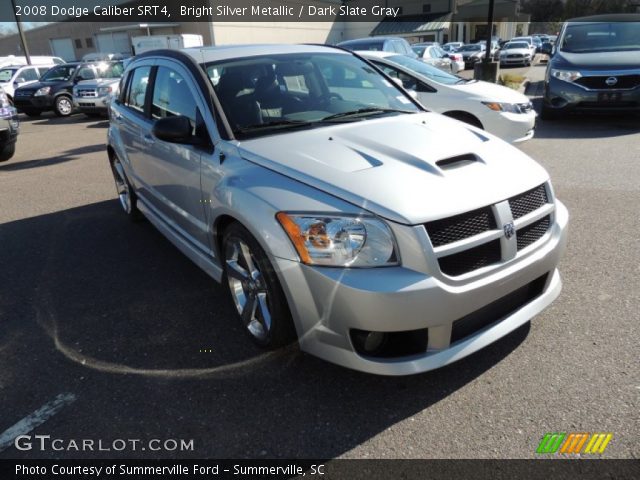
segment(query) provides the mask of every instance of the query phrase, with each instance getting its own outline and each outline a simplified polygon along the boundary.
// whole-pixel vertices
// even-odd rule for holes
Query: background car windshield
[[[396,55],[386,58],[390,61],[404,67],[409,70],[415,72],[441,84],[455,84],[459,82],[462,77],[455,76],[421,61],[400,55]]]
[[[329,117],[365,109],[390,109],[415,112],[420,110],[413,102],[369,65],[354,56],[338,53],[310,53],[306,54],[285,54],[235,59],[206,64],[204,66],[223,108],[236,132],[262,124],[301,122],[319,122]]]
[[[426,48],[426,46],[415,46],[411,48],[413,49],[413,50],[418,56],[422,57]]]
[[[6,82],[10,81],[13,76],[17,70],[18,69],[1,69],[0,72],[0,82]]]
[[[66,66],[60,66],[54,67],[49,70],[42,76],[41,81],[65,81],[70,79],[74,72],[76,67],[68,65]]]
[[[348,50],[354,51],[357,50],[382,51],[383,49],[384,43],[379,41],[372,42],[358,42],[350,44],[346,44],[340,45]]]
[[[506,50],[511,49],[528,49],[529,47],[527,43],[525,42],[516,42],[512,43],[508,43],[502,48]]]
[[[481,46],[479,45],[464,45],[457,51],[477,51],[481,50]]]
[[[614,22],[610,23],[586,24],[569,25],[563,38],[561,47],[561,51],[572,53],[587,53],[611,51],[633,51],[640,50],[640,22]]]
[[[114,62],[116,63],[100,64],[97,67],[97,74],[98,78],[121,78],[124,71],[123,62]]]

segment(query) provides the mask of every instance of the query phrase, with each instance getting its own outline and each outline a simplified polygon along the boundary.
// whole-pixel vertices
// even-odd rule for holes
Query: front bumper
[[[74,96],[73,101],[74,107],[83,113],[107,114],[108,108],[109,98],[108,96],[92,98],[93,97],[78,97]]]
[[[18,111],[29,110],[48,110],[52,109],[55,103],[55,97],[52,95],[40,95],[42,96],[20,97],[14,97],[14,104]]]
[[[501,57],[500,60],[500,66],[525,65],[532,60],[531,59],[526,57],[520,58],[511,58]]]
[[[19,123],[16,109],[10,107],[1,109],[8,111],[0,113],[0,148],[4,148],[5,146],[16,142],[19,131]]]
[[[381,375],[404,375],[418,373],[441,367],[461,359],[499,339],[528,321],[551,303],[560,293],[562,283],[556,266],[565,247],[568,212],[561,203],[557,201],[554,223],[546,237],[526,255],[479,278],[467,281],[458,281],[404,267],[372,269],[340,269],[308,267],[292,260],[274,259],[297,329],[301,349],[331,362],[353,369]],[[388,358],[367,356],[358,352],[351,339],[351,333],[355,330],[382,332],[402,332],[426,329],[428,338],[426,351],[406,356]],[[482,328],[463,338],[453,337],[454,323],[502,299],[539,279],[545,279],[538,295]]]
[[[578,112],[629,113],[640,113],[640,86],[630,90],[609,89],[605,90],[588,90],[578,85],[550,76],[545,82],[543,99],[545,108],[560,113]]]
[[[479,119],[485,130],[510,143],[516,143],[528,140],[534,136],[537,114],[533,109],[527,113],[517,113],[497,112],[487,109]]]

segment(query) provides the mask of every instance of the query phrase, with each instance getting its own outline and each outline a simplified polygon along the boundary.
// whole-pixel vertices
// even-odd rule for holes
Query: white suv
[[[109,102],[118,92],[120,80],[124,71],[124,66],[122,61],[110,62],[99,63],[96,68],[97,78],[89,80],[83,80],[77,83],[73,88],[73,102],[76,109],[88,116],[107,116]]]
[[[22,65],[11,65],[0,68],[0,86],[11,101],[13,100],[13,96],[16,88],[36,82],[47,70],[54,66],[54,64],[46,64],[44,65],[30,65],[26,66]]]

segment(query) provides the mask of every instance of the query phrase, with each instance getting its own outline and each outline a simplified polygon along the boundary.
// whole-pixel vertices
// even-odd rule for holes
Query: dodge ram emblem
[[[615,77],[610,77],[606,79],[605,82],[608,86],[614,86],[618,83],[618,79]]]
[[[509,239],[513,237],[515,233],[515,227],[513,222],[509,222],[511,223],[508,223],[503,226],[503,230],[506,238]]]

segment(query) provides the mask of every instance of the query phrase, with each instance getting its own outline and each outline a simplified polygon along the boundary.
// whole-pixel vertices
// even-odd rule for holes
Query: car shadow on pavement
[[[4,164],[0,164],[0,172],[16,171],[55,165],[79,159],[84,155],[103,151],[106,152],[106,144],[94,144],[68,150],[57,156],[40,159],[29,160]]]
[[[640,115],[582,114],[582,113],[551,120],[537,119],[535,138],[544,139],[592,139],[632,135],[640,133]],[[538,114],[541,110],[542,99],[537,97],[532,101]]]
[[[185,257],[146,221],[134,225],[125,217],[116,201],[106,201],[0,225],[3,293],[0,297],[0,309],[11,313],[3,320],[6,338],[14,338],[9,354],[0,353],[0,363],[13,379],[6,385],[8,413],[26,400],[39,397],[39,388],[73,392],[78,398],[71,412],[64,411],[38,430],[61,438],[169,438],[194,439],[195,451],[166,453],[166,457],[227,458],[332,458],[344,454],[391,427],[431,407],[474,380],[508,356],[528,336],[529,324],[468,358],[441,369],[409,377],[379,377],[345,369],[304,354],[293,347],[266,354],[253,346],[239,325],[226,292]],[[412,451],[411,441],[400,432],[388,455],[428,457],[430,452]],[[111,452],[38,452],[39,457],[110,458]],[[0,455],[15,458],[33,457],[34,453],[10,449]],[[129,458],[159,457],[158,452],[126,452]],[[8,418],[1,421],[0,430],[13,424]],[[473,410],[473,404],[459,407]]]

